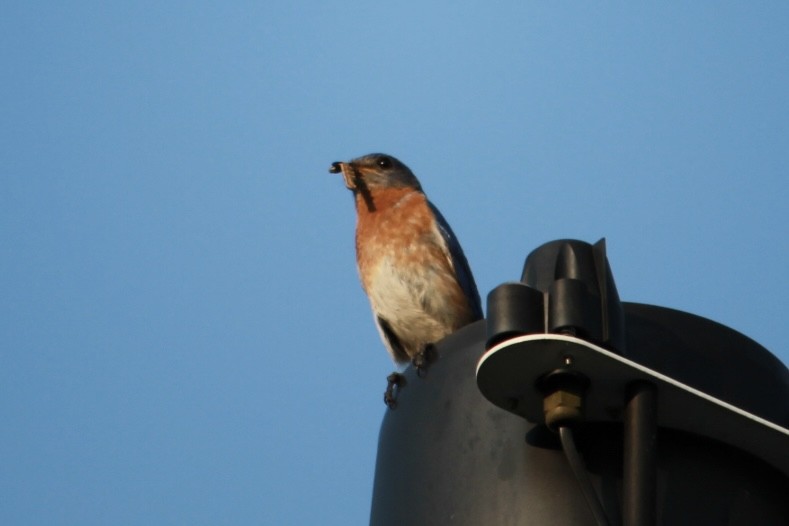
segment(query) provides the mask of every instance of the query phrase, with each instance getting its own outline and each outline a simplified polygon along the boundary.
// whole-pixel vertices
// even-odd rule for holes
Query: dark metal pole
[[[656,468],[657,400],[657,390],[654,384],[642,380],[629,384],[626,394],[624,424],[623,522],[624,526],[656,526],[656,484],[657,472]]]

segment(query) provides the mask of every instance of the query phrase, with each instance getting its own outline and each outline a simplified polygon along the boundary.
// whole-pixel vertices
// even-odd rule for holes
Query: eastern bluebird
[[[427,363],[426,353],[435,342],[466,325],[483,317],[479,294],[467,261],[453,232],[439,211],[426,197],[418,180],[407,166],[393,157],[383,154],[370,154],[350,161],[333,163],[330,172],[342,173],[345,184],[353,193],[357,215],[356,240],[357,265],[363,287],[370,301],[375,321],[384,344],[396,364],[403,365],[412,360],[419,370]],[[398,384],[399,375],[392,375],[384,399],[391,405],[393,384]]]

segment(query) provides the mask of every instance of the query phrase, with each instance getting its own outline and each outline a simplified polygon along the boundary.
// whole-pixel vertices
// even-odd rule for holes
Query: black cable
[[[578,481],[585,499],[593,515],[598,526],[608,526],[609,523],[606,515],[586,470],[581,457],[577,449],[571,428],[567,426],[560,426],[559,433],[562,447],[569,464],[575,476]]]

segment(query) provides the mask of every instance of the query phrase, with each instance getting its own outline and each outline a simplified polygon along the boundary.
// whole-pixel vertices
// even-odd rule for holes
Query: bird
[[[449,334],[483,317],[478,290],[467,260],[454,233],[440,212],[427,198],[418,179],[406,165],[391,155],[373,152],[346,162],[333,162],[329,172],[342,174],[345,185],[353,194],[357,218],[355,238],[357,268],[362,286],[369,300],[377,328],[386,349],[397,366],[404,366],[412,362],[421,374],[433,358],[433,345]],[[391,408],[394,404],[394,386],[400,387],[404,378],[398,372],[388,376],[388,384],[384,399]]]

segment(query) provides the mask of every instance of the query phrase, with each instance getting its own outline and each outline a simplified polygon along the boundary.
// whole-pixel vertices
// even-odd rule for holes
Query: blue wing
[[[434,215],[441,234],[448,248],[452,264],[460,286],[468,300],[475,318],[480,320],[483,316],[480,299],[477,287],[466,258],[458,241],[451,228],[438,209],[429,201],[428,202],[430,209]]]

